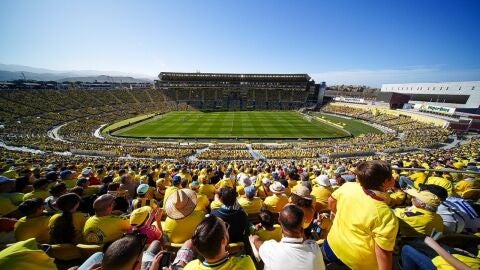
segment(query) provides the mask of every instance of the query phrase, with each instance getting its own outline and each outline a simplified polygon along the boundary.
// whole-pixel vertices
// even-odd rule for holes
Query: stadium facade
[[[452,82],[430,83],[417,83],[395,84],[383,84],[380,92],[393,92],[408,95],[410,99],[409,103],[414,104],[422,104],[441,107],[449,107],[454,108],[458,111],[471,112],[476,112],[480,107],[480,81],[467,81],[463,82]]]
[[[192,107],[203,110],[288,110],[314,106],[321,104],[326,87],[325,81],[318,85],[308,74],[239,74],[217,73],[192,73],[170,72],[160,72],[159,79],[155,83],[156,89],[160,90],[168,97],[172,100],[178,103],[185,103]]]

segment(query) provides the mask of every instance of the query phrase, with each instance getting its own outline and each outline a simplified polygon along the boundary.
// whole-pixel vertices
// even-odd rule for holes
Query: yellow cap
[[[130,216],[130,224],[133,225],[140,225],[146,221],[152,209],[151,207],[147,206],[143,206],[132,211],[132,212]]]

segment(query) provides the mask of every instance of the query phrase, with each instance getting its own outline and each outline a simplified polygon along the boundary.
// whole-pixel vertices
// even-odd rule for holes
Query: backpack
[[[445,201],[441,203],[437,210],[437,214],[441,215],[444,222],[445,230],[449,232],[459,233],[466,232],[475,233],[480,230],[480,217],[477,210],[478,206],[467,200],[460,198],[452,197],[448,197]]]

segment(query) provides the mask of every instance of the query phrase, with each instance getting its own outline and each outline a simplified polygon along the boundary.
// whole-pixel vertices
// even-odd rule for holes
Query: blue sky
[[[141,1],[104,0],[100,1],[2,0],[0,6],[0,63],[25,65],[58,70],[96,70],[129,72],[155,76],[161,71],[279,73],[308,73],[319,81],[325,81],[329,84],[366,84],[376,86],[387,83],[480,80],[480,1],[455,0],[389,0],[331,0],[319,1],[267,0]]]

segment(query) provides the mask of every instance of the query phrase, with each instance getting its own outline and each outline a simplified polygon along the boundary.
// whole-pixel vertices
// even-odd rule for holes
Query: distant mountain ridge
[[[63,81],[104,82],[124,82],[141,83],[152,82],[155,78],[147,75],[131,73],[127,73],[111,71],[98,71],[92,70],[70,71],[60,71],[17,65],[12,65],[0,64],[0,81],[10,81],[24,78],[28,80],[53,81],[63,82]]]

